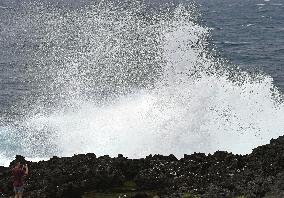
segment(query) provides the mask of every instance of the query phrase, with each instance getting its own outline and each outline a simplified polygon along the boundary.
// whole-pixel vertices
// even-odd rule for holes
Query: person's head
[[[15,166],[16,168],[20,168],[21,164],[19,161],[17,161]]]

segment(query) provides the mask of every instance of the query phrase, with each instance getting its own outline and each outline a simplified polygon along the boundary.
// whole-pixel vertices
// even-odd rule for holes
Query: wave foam
[[[49,13],[43,16],[49,23],[48,29],[42,31],[49,33],[43,36],[45,43],[55,45],[53,52],[46,49],[41,53],[47,53],[47,59],[41,58],[41,66],[32,71],[31,75],[38,74],[36,87],[43,88],[45,94],[39,94],[38,100],[22,122],[14,125],[12,134],[18,134],[16,139],[20,137],[20,132],[25,132],[21,140],[21,152],[27,156],[47,157],[53,155],[65,156],[80,153],[94,152],[99,155],[107,154],[114,155],[122,153],[130,157],[142,157],[150,153],[171,154],[181,156],[185,153],[200,152],[213,152],[217,150],[225,150],[240,154],[248,153],[256,146],[268,143],[269,139],[279,136],[284,130],[284,109],[280,94],[274,86],[271,77],[262,75],[251,76],[247,73],[234,71],[212,56],[207,48],[208,29],[193,22],[191,10],[180,7],[166,17],[157,17],[157,21],[148,23],[137,12],[136,7],[109,7],[105,10],[101,7],[91,7],[86,15],[86,10],[68,14],[56,13],[60,18],[45,18]],[[73,36],[75,27],[79,29],[79,33],[71,43],[60,43],[63,35]],[[50,33],[52,27],[58,27],[57,32]],[[53,108],[47,108],[46,103],[52,103]],[[118,17],[122,12],[124,17]],[[44,67],[51,65],[52,69]]]

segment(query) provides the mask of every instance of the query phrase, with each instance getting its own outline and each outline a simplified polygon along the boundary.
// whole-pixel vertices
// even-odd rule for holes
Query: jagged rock
[[[34,198],[42,197],[49,198],[62,198],[66,197],[73,198],[81,197],[87,191],[106,191],[123,186],[126,181],[131,181],[135,184],[135,188],[137,192],[134,197],[147,197],[147,193],[138,193],[147,190],[153,190],[159,192],[159,197],[185,197],[185,195],[198,195],[205,198],[224,197],[236,197],[242,195],[248,198],[273,197],[284,197],[284,137],[282,136],[276,139],[272,139],[269,144],[255,148],[251,154],[247,155],[236,155],[223,151],[218,151],[213,154],[195,153],[191,155],[186,155],[181,159],[178,160],[174,155],[165,156],[159,155],[150,155],[143,159],[129,159],[120,154],[115,159],[107,155],[96,158],[95,154],[89,153],[60,158],[55,156],[48,161],[32,162],[28,162],[30,169],[30,173],[26,180],[25,197]],[[14,166],[16,160],[26,163],[25,157],[17,155],[15,160],[11,162],[10,167],[0,167],[0,195],[3,197],[14,194],[13,192],[10,169]]]

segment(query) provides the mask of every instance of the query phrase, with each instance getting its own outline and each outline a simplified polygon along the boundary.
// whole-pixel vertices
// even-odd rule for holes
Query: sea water
[[[6,1],[0,2],[0,135],[0,165],[7,165],[17,153],[33,160],[45,159],[53,155],[62,156],[92,152],[98,155],[107,154],[113,156],[120,153],[132,158],[138,158],[150,154],[174,154],[179,157],[186,153],[199,152],[207,153],[222,150],[242,154],[250,153],[254,147],[264,144],[284,133],[283,79],[283,44],[284,40],[283,7],[281,1],[227,1],[221,0],[186,2],[179,1],[155,2],[125,0],[121,1]]]

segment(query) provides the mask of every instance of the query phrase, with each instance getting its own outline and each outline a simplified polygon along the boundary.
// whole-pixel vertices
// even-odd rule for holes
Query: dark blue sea
[[[230,62],[250,71],[260,71],[272,76],[276,86],[283,91],[284,86],[283,81],[284,47],[283,49],[284,35],[284,8],[283,1],[279,0],[246,0],[242,1],[210,0],[200,1],[201,7],[202,22],[212,29],[211,34],[212,44],[214,44],[220,56],[224,57]]]
[[[56,1],[0,0],[0,165],[5,164],[18,153],[32,160],[45,159],[53,155],[68,156],[78,153],[94,152],[99,155],[123,153],[131,158],[142,157],[151,153],[170,154],[181,156],[185,153],[200,152],[210,153],[219,150],[227,150],[234,153],[249,153],[254,147],[268,143],[270,139],[284,134],[284,105],[283,101],[284,81],[284,2],[280,0],[206,0],[186,1],[175,0],[135,1],[126,0],[116,1],[66,0]]]

